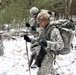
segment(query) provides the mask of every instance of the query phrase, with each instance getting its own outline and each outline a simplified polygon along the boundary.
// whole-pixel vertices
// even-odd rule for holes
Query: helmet
[[[40,12],[37,17],[38,22],[41,22],[43,20],[50,19],[50,15],[46,12]]]
[[[39,11],[40,10],[36,7],[32,7],[30,10],[30,14],[32,15],[38,13]]]
[[[46,12],[51,15],[52,15],[52,12],[50,10],[42,9],[41,12]]]
[[[42,9],[41,8],[41,12],[48,12],[50,10]]]

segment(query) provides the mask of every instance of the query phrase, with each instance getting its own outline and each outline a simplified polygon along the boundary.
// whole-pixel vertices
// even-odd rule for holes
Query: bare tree
[[[65,18],[68,19],[69,19],[70,11],[71,6],[72,2],[72,0],[65,0]]]

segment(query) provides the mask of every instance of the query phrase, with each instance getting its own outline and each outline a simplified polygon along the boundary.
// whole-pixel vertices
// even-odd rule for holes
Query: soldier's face
[[[40,26],[44,28],[45,27],[48,25],[49,21],[50,20],[43,20],[40,22]]]
[[[36,18],[38,14],[36,13],[32,15],[34,16],[32,17]]]

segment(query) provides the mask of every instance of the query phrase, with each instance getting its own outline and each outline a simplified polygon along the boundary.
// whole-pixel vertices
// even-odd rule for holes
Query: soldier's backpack
[[[71,23],[69,22],[66,23],[61,25],[55,24],[54,24],[52,28],[49,28],[49,32],[47,33],[49,36],[50,31],[54,28],[55,28],[55,27],[59,29],[61,35],[64,43],[64,48],[61,50],[57,51],[57,54],[61,54],[64,55],[70,53],[71,49],[71,43],[73,39],[74,35],[73,29],[74,31],[74,26],[75,25],[71,26],[73,24],[69,24]]]
[[[57,52],[60,54],[66,54],[70,53],[71,49],[71,43],[73,39],[74,35],[73,30],[66,28],[59,27],[61,28],[57,27],[60,31],[60,33],[62,37],[64,44],[64,48],[61,50]]]

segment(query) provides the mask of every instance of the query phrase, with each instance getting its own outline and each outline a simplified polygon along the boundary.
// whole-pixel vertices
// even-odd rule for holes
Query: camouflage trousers
[[[41,66],[38,70],[38,71],[37,75],[57,75],[58,73],[57,72],[53,67],[53,58],[50,54],[50,56],[47,54],[46,54],[42,62]]]

